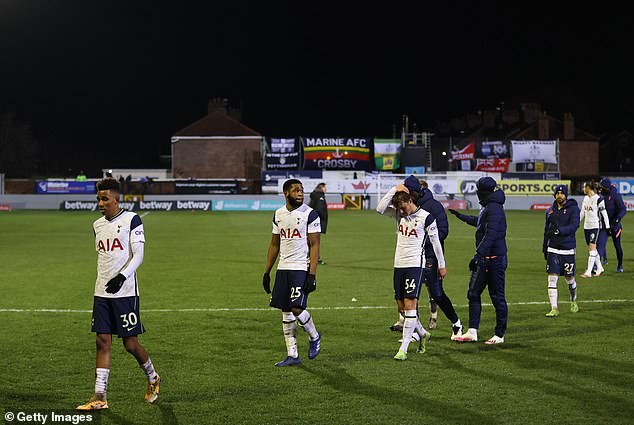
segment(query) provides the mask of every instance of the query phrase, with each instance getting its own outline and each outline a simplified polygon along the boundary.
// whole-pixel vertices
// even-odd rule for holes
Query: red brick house
[[[208,114],[204,117],[175,133],[171,138],[172,154],[172,170],[174,178],[249,179],[256,180],[260,178],[260,171],[262,167],[262,148],[263,138],[261,134],[241,123],[239,112],[228,108],[226,100],[222,99],[211,99],[208,106]]]

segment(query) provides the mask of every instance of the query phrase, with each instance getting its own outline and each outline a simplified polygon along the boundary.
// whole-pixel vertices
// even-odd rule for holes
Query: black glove
[[[611,228],[607,228],[605,229],[608,236],[611,236],[612,233]]]
[[[105,286],[105,290],[107,293],[114,294],[118,292],[121,288],[126,279],[127,278],[123,275],[119,273],[114,277],[107,282]]]
[[[476,257],[475,256],[470,260],[469,265],[469,270],[472,272],[476,272],[478,268]]]
[[[307,294],[312,292],[316,290],[316,276],[313,274],[308,274],[304,283],[304,292]]]
[[[458,217],[461,215],[460,213],[453,209],[448,209],[449,212],[455,216]]]
[[[614,221],[614,226],[618,225],[620,221],[619,217],[618,219],[617,217]]]
[[[268,273],[264,273],[262,283],[264,290],[267,294],[270,294],[271,293],[270,284],[271,279],[270,278],[270,274]]]
[[[544,259],[547,261],[547,259],[548,255],[546,250],[543,250]]]
[[[547,236],[551,237],[555,235],[559,235],[559,229],[555,228],[553,228],[547,232]]]

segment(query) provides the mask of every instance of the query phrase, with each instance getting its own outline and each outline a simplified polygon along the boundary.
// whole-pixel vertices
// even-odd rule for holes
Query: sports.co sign
[[[622,195],[634,195],[634,179],[611,179],[612,184],[616,186],[618,192]]]

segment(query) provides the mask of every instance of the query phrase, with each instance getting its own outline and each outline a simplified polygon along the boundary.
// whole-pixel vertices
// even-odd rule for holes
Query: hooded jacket
[[[449,231],[449,222],[444,208],[440,202],[434,198],[432,192],[428,189],[422,188],[421,196],[419,198],[416,205],[432,214],[435,218],[437,226],[439,238],[442,244],[444,245],[444,241],[448,235]],[[433,247],[429,239],[425,240],[424,250],[426,258],[435,258]]]
[[[552,205],[546,212],[546,217],[544,230],[543,253],[549,247],[560,250],[568,250],[576,248],[576,240],[575,235],[580,223],[580,211],[576,199],[567,199],[562,208],[559,208],[555,200]],[[559,233],[548,236],[548,231],[558,229]]]
[[[616,227],[623,218],[627,214],[627,209],[623,201],[622,197],[614,186],[610,186],[609,189],[603,187],[602,194],[604,200],[605,208],[609,218],[611,227]]]
[[[507,251],[506,239],[506,231],[507,227],[504,209],[505,195],[502,190],[497,190],[492,192],[479,202],[483,207],[480,211],[478,216],[473,216],[461,214],[457,214],[457,218],[468,224],[476,227],[476,254],[482,257],[501,256],[506,255]]]

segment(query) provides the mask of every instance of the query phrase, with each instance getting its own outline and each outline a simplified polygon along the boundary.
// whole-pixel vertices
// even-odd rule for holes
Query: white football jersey
[[[580,211],[580,220],[584,220],[584,229],[596,229],[600,228],[600,221],[603,217],[603,229],[606,224],[609,228],[609,221],[603,198],[597,194],[590,196],[586,195],[584,197]]]
[[[301,206],[291,211],[284,206],[275,211],[272,224],[272,233],[280,235],[280,257],[277,269],[282,270],[308,270],[309,264],[309,256],[308,233],[321,233],[321,226],[318,213],[307,205],[303,203]]]
[[[132,261],[132,243],[145,243],[143,225],[139,216],[135,213],[123,210],[119,214],[109,220],[104,216],[95,221],[93,225],[97,255],[97,276],[94,295],[99,297],[112,298],[135,296],[139,294],[137,280],[135,271],[128,277],[119,291],[114,294],[107,293],[104,288],[107,282],[121,272]]]
[[[426,236],[430,239],[437,259],[439,268],[445,268],[445,261],[439,237],[435,218],[426,210],[419,208],[414,212],[407,216],[401,216],[399,212],[390,204],[392,198],[396,192],[395,189],[391,189],[382,199],[377,207],[377,212],[391,217],[395,217],[397,226],[397,241],[395,253],[394,264],[394,268],[421,267],[424,262],[424,252],[423,248]]]

